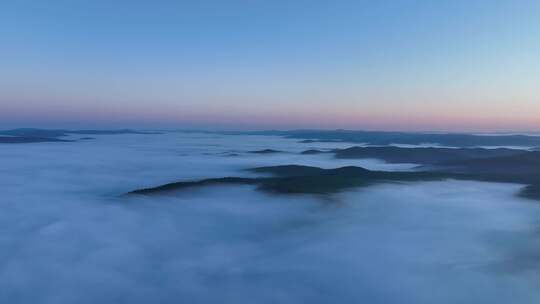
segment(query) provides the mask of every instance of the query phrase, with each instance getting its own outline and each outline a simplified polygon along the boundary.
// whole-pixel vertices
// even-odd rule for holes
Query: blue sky
[[[5,1],[0,4],[0,127],[23,126],[57,127],[169,127],[247,129],[283,128],[329,128],[431,130],[540,130],[540,1],[151,1],[73,1]]]

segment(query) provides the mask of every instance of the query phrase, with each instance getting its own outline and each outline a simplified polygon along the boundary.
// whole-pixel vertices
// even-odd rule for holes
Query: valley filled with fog
[[[331,169],[346,166],[356,166],[379,171],[416,171],[417,163],[389,163],[376,159],[340,159],[326,153],[309,155],[300,153],[309,149],[324,151],[353,146],[346,142],[302,142],[297,139],[277,136],[169,132],[161,134],[130,134],[94,135],[88,140],[0,145],[0,303],[360,303],[539,303],[540,294],[540,203],[516,196],[523,184],[455,180],[383,183],[326,195],[297,194],[291,195],[265,193],[250,185],[221,185],[195,188],[166,195],[148,196],[128,196],[129,191],[177,181],[187,181],[228,176],[253,177],[260,175],[244,170],[256,167],[295,164]],[[80,135],[69,135],[66,139],[79,139]],[[258,153],[270,148],[276,153]]]

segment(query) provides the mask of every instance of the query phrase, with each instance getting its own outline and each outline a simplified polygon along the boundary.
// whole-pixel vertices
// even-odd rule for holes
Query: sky
[[[540,131],[540,1],[420,1],[294,1],[266,0],[222,1],[118,1],[91,0],[9,1],[0,1],[0,127],[145,128],[252,129],[340,128],[374,130],[491,131]]]

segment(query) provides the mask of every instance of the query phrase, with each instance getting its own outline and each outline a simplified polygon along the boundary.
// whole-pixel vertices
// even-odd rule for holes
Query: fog
[[[0,303],[377,303],[537,303],[540,299],[540,208],[537,203],[515,197],[522,185],[456,181],[383,184],[327,196],[264,194],[249,186],[224,186],[199,188],[167,196],[131,197],[122,195],[128,191],[173,181],[212,177],[253,175],[242,169],[257,166],[283,164],[301,164],[332,168],[349,164],[380,170],[410,170],[415,164],[388,164],[378,160],[334,160],[330,154],[300,155],[303,150],[349,147],[344,143],[319,143],[301,144],[294,140],[268,136],[232,136],[189,133],[170,133],[159,135],[119,135],[97,136],[92,140],[69,143],[44,143],[0,146]],[[275,154],[254,154],[248,152],[268,148],[285,152]]]

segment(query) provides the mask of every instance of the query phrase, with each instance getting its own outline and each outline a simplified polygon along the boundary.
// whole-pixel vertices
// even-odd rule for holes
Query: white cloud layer
[[[331,167],[355,164],[374,169],[399,170],[411,167],[368,160],[336,160],[327,155],[301,155],[290,153],[267,155],[247,155],[246,151],[270,148],[295,153],[310,148],[333,148],[344,144],[328,143],[299,144],[294,141],[270,137],[172,133],[161,135],[134,135],[100,136],[95,140],[72,143],[48,143],[0,146],[0,303],[342,303],[537,303],[539,296],[540,242],[538,236],[540,206],[514,197],[519,185],[455,181],[380,185],[339,194],[327,200],[309,196],[272,196],[258,192],[249,186],[199,188],[170,197],[120,197],[126,191],[181,179],[247,174],[239,169],[255,166],[292,163]],[[224,156],[233,150],[240,156]]]

